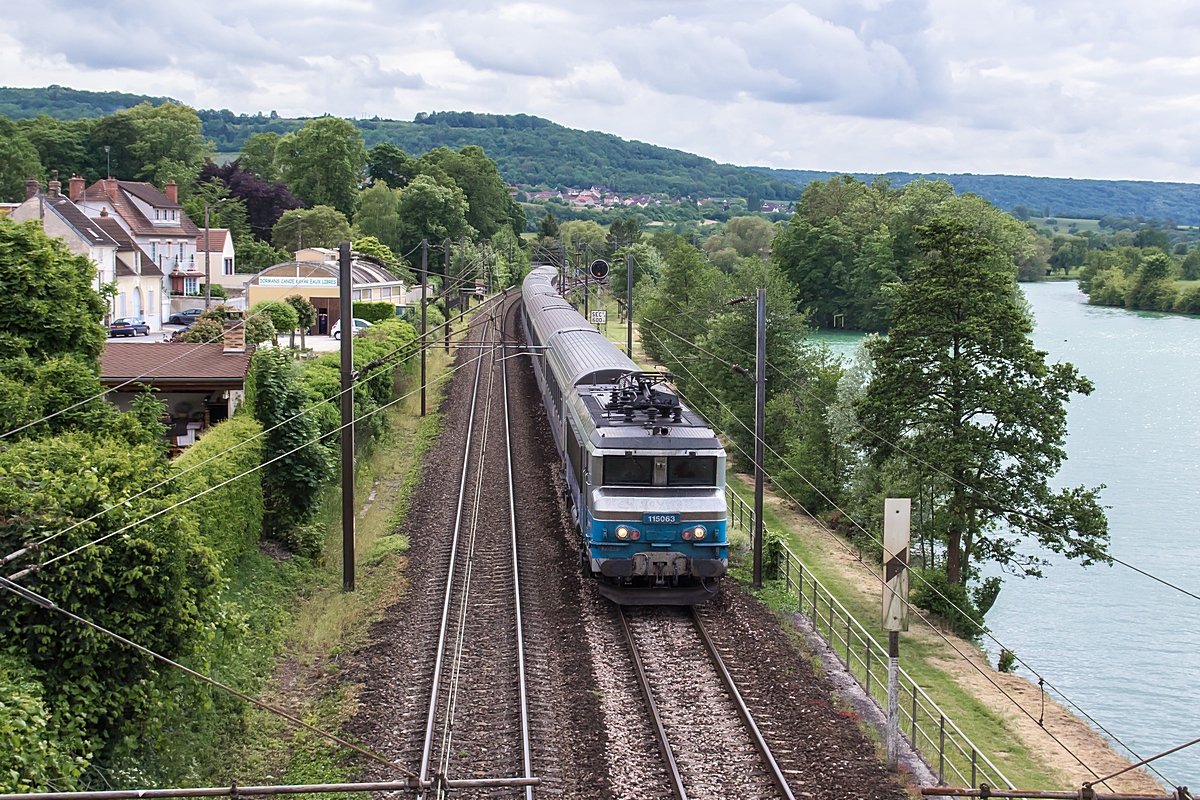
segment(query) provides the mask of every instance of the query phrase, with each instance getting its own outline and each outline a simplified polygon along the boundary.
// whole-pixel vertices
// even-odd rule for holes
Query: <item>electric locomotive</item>
[[[628,605],[693,605],[714,596],[728,565],[725,488],[726,454],[711,429],[661,384],[669,375],[642,371],[556,292],[557,272],[553,266],[533,269],[523,283],[523,322],[538,385],[565,473],[572,513],[581,537],[581,565],[585,574],[598,580],[601,594],[618,603]]]

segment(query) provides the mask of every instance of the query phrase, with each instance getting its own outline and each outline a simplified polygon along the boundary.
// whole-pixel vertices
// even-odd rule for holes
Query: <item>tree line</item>
[[[1048,550],[1088,563],[1107,560],[1107,526],[1097,487],[1049,488],[1065,457],[1066,405],[1071,397],[1091,393],[1092,385],[1069,364],[1052,364],[1030,341],[1033,321],[1017,282],[1019,263],[1031,251],[1033,234],[1014,218],[973,195],[956,196],[947,183],[917,181],[895,190],[882,180],[869,185],[845,176],[810,184],[788,225],[777,225],[766,248],[751,236],[719,260],[709,248],[668,232],[655,233],[646,243],[655,250],[636,287],[635,306],[643,346],[651,357],[673,373],[681,394],[725,435],[732,469],[749,472],[753,449],[754,385],[732,365],[754,372],[755,303],[742,301],[767,288],[767,383],[766,468],[781,495],[833,526],[865,550],[878,553],[884,497],[914,498],[913,541],[922,580],[914,580],[914,602],[937,613],[962,633],[973,636],[1000,589],[1000,579],[983,577],[989,562],[1017,575],[1039,576]],[[887,337],[871,336],[848,363],[837,359],[810,333],[843,314],[849,327],[885,332]]]

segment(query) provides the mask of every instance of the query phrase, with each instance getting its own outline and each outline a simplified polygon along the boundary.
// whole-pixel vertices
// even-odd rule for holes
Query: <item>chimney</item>
[[[38,195],[40,191],[40,184],[38,180],[30,177],[25,183],[25,188],[26,192],[25,196],[26,200],[30,199]]]
[[[173,203],[178,203],[178,186],[174,180],[170,180],[164,187],[164,191],[169,200]]]
[[[59,196],[61,192],[61,182],[56,179],[51,179],[48,184],[48,194],[55,197]]]
[[[107,178],[104,182],[104,189],[110,201],[114,203],[119,202],[118,191],[118,181],[113,178]]]
[[[69,199],[75,202],[82,202],[85,197],[85,181],[81,176],[73,175],[69,181]]]
[[[223,354],[242,354],[246,352],[245,335],[245,325],[241,324],[242,320],[235,318],[236,319],[226,320],[223,336]]]

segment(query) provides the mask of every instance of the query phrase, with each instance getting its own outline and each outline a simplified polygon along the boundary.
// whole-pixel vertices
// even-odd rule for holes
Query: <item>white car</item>
[[[369,321],[358,318],[353,318],[354,330],[356,334],[373,325]],[[340,340],[341,330],[341,320],[339,319],[335,324],[331,332],[331,336],[336,340]]]

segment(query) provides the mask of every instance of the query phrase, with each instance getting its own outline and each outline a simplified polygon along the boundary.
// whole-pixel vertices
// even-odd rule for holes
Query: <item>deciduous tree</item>
[[[1107,560],[1107,522],[1098,500],[1099,488],[1051,489],[1048,484],[1065,458],[1066,404],[1072,394],[1090,394],[1093,386],[1069,364],[1046,364],[1046,353],[1035,349],[1029,336],[1033,325],[1014,297],[1015,277],[989,238],[958,219],[939,217],[917,230],[917,245],[926,258],[917,262],[909,280],[895,288],[894,320],[887,337],[871,343],[875,371],[865,396],[856,405],[859,421],[869,433],[861,431],[855,437],[877,467],[892,459],[904,459],[913,471],[931,464],[948,476],[945,516],[946,573],[950,581],[965,586],[981,562],[990,561],[1027,575],[1038,575],[1045,559],[1020,547],[1024,539],[1087,564]]]
[[[289,189],[311,206],[325,205],[333,207],[348,217],[356,211],[360,174],[368,161],[361,134],[350,120],[331,117],[324,117],[310,120],[298,131],[284,137],[277,146],[277,161],[283,178]]]

